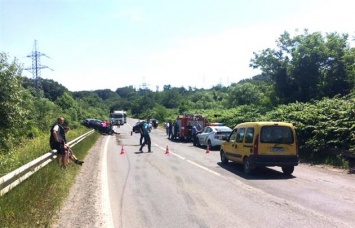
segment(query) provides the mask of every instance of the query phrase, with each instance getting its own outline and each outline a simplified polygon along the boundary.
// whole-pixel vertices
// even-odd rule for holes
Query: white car
[[[217,147],[221,146],[222,142],[224,142],[229,136],[232,131],[232,129],[227,126],[222,125],[224,124],[215,123],[209,125],[205,127],[201,133],[197,134],[197,145],[200,146],[205,146],[209,145],[209,148]]]

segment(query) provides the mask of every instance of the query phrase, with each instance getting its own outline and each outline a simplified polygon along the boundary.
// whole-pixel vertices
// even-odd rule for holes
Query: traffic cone
[[[166,149],[166,150],[165,154],[169,154],[169,149],[167,144]]]
[[[210,153],[209,146],[207,143],[206,154],[209,153]]]
[[[120,155],[125,154],[124,147],[122,144],[122,146],[120,154],[122,154]]]

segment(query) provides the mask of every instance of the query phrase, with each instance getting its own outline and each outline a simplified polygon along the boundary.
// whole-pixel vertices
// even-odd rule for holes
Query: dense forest
[[[175,119],[177,115],[185,112],[203,114],[212,122],[223,122],[232,127],[241,122],[265,120],[291,122],[295,124],[299,140],[300,154],[305,157],[321,156],[325,152],[336,150],[338,155],[342,150],[355,156],[355,48],[350,46],[348,34],[328,33],[324,35],[318,32],[310,33],[306,29],[302,34],[291,37],[288,32],[284,32],[277,40],[275,49],[268,48],[254,53],[254,57],[250,61],[250,67],[261,69],[262,74],[228,86],[216,85],[210,89],[204,89],[164,86],[162,91],[152,91],[148,89],[136,89],[132,86],[117,88],[115,92],[107,88],[90,91],[71,92],[64,86],[52,80],[42,78],[39,82],[22,76],[22,67],[16,60],[10,60],[7,53],[0,53],[0,154],[8,154],[29,140],[47,133],[59,114],[65,116],[66,124],[73,128],[81,127],[81,121],[87,118],[108,119],[110,110],[115,109],[127,110],[130,117],[140,118],[153,117],[162,122]]]

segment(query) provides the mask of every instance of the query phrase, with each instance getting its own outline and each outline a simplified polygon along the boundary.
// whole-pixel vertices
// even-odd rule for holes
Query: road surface
[[[174,142],[168,139],[163,129],[152,129],[151,136],[153,153],[147,153],[147,147],[143,148],[144,153],[139,153],[139,134],[131,133],[131,129],[136,121],[128,118],[128,123],[114,130],[119,133],[113,136],[103,136],[91,150],[86,158],[80,175],[54,226],[61,227],[164,227],[264,227],[355,227],[355,177],[342,170],[299,164],[291,177],[284,175],[279,167],[261,169],[253,176],[245,175],[241,166],[232,163],[221,165],[218,149],[208,151],[204,148],[193,147],[191,143]]]

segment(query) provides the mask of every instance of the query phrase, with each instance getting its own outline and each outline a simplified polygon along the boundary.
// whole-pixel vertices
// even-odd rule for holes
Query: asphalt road
[[[168,139],[163,129],[153,129],[151,133],[153,153],[147,153],[147,147],[143,148],[144,153],[139,153],[139,134],[131,134],[131,130],[136,120],[128,119],[128,123],[115,129],[119,134],[105,138],[101,150],[104,150],[102,164],[102,175],[103,209],[106,216],[107,226],[122,227],[175,227],[316,227],[355,227],[355,176],[339,170],[301,164],[295,168],[293,176],[285,176],[279,167],[268,168],[262,169],[252,176],[244,175],[242,167],[232,163],[225,165],[221,164],[218,150],[212,150],[206,154],[206,148],[193,147],[191,143],[174,142]]]

